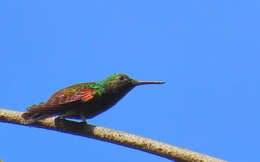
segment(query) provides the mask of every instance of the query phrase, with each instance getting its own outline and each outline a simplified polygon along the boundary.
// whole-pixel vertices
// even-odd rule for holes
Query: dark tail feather
[[[30,124],[42,119],[43,119],[54,116],[56,114],[51,113],[41,112],[38,112],[28,111],[22,114],[22,118],[23,118],[25,119],[27,124]]]
[[[22,118],[26,120],[28,120],[33,116],[34,112],[26,112],[22,114]]]
[[[41,103],[33,105],[27,108],[27,112],[24,112],[21,117],[25,119],[27,124],[35,122],[39,120],[54,116],[55,115],[55,111],[51,110],[53,111],[48,110],[49,106],[48,108],[47,105],[43,102],[41,102]]]

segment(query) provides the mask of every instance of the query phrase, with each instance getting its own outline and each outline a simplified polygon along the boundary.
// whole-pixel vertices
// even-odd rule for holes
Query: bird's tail
[[[29,124],[33,123],[39,120],[46,119],[46,118],[54,116],[55,114],[43,112],[33,112],[27,111],[29,112],[26,112],[22,114],[22,118],[25,119],[26,123]]]
[[[25,119],[26,123],[29,124],[33,123],[39,120],[54,116],[56,114],[52,111],[48,111],[44,106],[44,103],[39,103],[41,104],[34,105],[30,107],[27,108],[27,112],[25,112],[22,114],[22,118]]]

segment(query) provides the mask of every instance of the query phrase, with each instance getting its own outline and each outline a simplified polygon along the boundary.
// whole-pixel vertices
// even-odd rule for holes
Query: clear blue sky
[[[0,96],[1,100],[0,107],[20,111],[25,111],[26,107],[48,99],[51,94],[62,88],[76,83],[101,80],[112,73],[118,72],[125,73],[138,80],[158,80],[167,81],[166,85],[154,85],[138,87],[133,90],[115,106],[111,109],[97,117],[88,121],[89,123],[136,134],[224,159],[237,162],[256,161],[259,151],[260,77],[259,73],[260,47],[260,1],[254,0],[242,1],[236,0],[226,1],[222,0],[216,1],[175,1],[171,0],[161,1],[146,0],[142,1],[128,1],[100,0],[91,2],[81,1],[53,1],[49,0],[39,1],[28,0],[22,1],[0,1],[0,47],[1,65]],[[66,162],[77,161],[130,162],[135,161],[166,162],[167,160],[157,156],[113,144],[52,131],[9,124],[0,123],[1,139],[0,158],[7,162],[15,162],[19,161],[34,162],[59,161]]]

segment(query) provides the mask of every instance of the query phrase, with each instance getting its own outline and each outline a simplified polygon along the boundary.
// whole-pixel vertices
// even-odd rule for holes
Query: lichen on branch
[[[9,123],[21,125],[47,129],[81,136],[84,137],[92,138],[133,148],[147,152],[169,159],[184,162],[198,162],[196,161],[203,162],[224,162],[224,160],[219,159],[206,155],[195,152],[164,143],[158,141],[143,137],[123,132],[106,128],[101,127],[92,125],[88,125],[81,123],[73,121],[55,118],[52,118],[40,121],[36,123],[27,124],[21,116],[22,112],[8,110],[4,109],[0,109],[0,122],[4,122]]]

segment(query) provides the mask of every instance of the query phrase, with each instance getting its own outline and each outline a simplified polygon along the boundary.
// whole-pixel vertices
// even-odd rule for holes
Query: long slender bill
[[[136,85],[152,84],[163,84],[166,82],[160,81],[138,81],[137,80]]]

